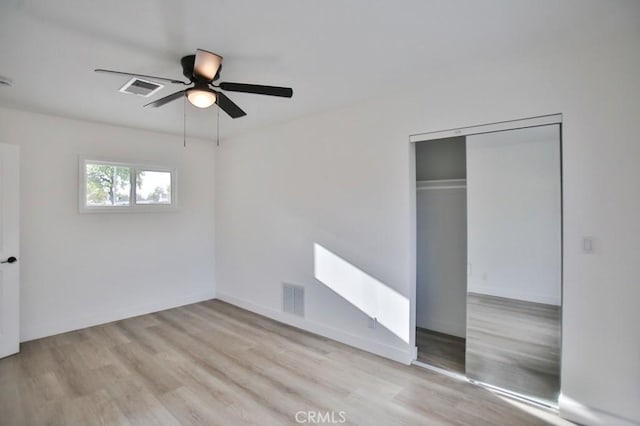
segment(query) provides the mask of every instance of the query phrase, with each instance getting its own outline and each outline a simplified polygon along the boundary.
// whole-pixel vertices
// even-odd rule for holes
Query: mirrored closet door
[[[560,125],[547,125],[466,136],[467,196],[467,317],[465,374],[471,379],[546,402],[556,403],[560,387],[561,275],[561,186]]]

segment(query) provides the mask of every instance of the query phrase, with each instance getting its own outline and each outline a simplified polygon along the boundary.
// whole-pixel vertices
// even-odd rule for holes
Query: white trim
[[[357,336],[338,329],[290,314],[285,313],[272,308],[256,304],[252,302],[226,294],[217,292],[216,299],[223,301],[277,321],[321,336],[326,337],[356,348],[408,365],[415,359],[415,350],[409,348],[405,350]]]
[[[176,166],[154,165],[150,165],[141,163],[112,160],[96,157],[79,156],[78,167],[78,211],[81,213],[149,213],[168,212],[176,212],[178,205],[178,172]],[[131,170],[130,177],[130,204],[121,206],[90,206],[86,205],[86,163],[110,165],[129,168]],[[167,204],[147,204],[135,202],[135,192],[136,186],[135,177],[138,170],[158,172],[166,172],[171,174],[171,203]]]
[[[472,126],[454,129],[414,134],[409,136],[410,143],[421,142],[432,140],[455,137],[464,136],[475,134],[486,133],[529,127],[533,127],[554,124],[562,123],[562,114],[557,114],[547,115],[523,119],[512,120],[483,125]]]
[[[419,191],[423,190],[446,189],[466,189],[466,179],[446,179],[444,180],[424,180],[416,182],[416,190]]]
[[[426,322],[422,322],[423,325],[417,324],[417,327],[442,333],[447,334],[465,339],[466,337],[466,318],[465,321],[459,322],[454,321],[450,321],[430,320]]]
[[[81,317],[71,316],[65,319],[53,323],[45,318],[41,322],[21,329],[20,341],[23,342],[80,329],[133,317],[138,316],[200,302],[215,298],[215,290],[210,289],[208,290],[177,297],[175,295],[150,303],[132,306],[122,306],[115,310],[111,308],[105,311],[99,312],[95,312],[90,315]]]
[[[561,394],[558,401],[559,407],[559,413],[561,417],[574,422],[585,425],[594,426],[598,425],[617,426],[632,426],[640,424],[640,419],[634,420],[628,419],[591,407],[582,404],[571,398]]]
[[[416,159],[416,145],[410,143],[407,147],[409,151],[409,191],[408,196],[410,208],[408,221],[409,241],[408,261],[406,265],[408,268],[409,287],[410,317],[410,329],[409,338],[411,347],[415,348],[415,353],[411,360],[417,360],[417,354],[416,329],[417,314],[416,310],[417,300],[417,224],[417,218]]]

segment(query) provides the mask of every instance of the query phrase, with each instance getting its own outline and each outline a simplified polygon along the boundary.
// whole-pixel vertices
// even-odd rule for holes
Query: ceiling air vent
[[[134,77],[125,84],[119,91],[123,93],[133,94],[145,97],[148,97],[155,93],[164,87],[164,85]]]

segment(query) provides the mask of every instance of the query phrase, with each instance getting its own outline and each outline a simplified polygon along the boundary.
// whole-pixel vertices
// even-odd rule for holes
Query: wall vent
[[[303,317],[304,317],[305,313],[304,298],[305,291],[304,287],[290,284],[286,283],[283,283],[283,312],[289,313]]]
[[[133,94],[145,97],[149,97],[164,87],[164,85],[150,81],[141,79],[134,77],[125,84],[119,91],[123,93]]]

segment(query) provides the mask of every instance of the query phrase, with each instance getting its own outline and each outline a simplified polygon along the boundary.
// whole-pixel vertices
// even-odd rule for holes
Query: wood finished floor
[[[375,425],[534,425],[547,423],[481,388],[413,366],[406,366],[278,323],[219,301],[208,301],[24,343],[20,354],[0,360],[0,425],[84,425],[103,424],[126,425],[173,425],[177,424],[222,425],[246,424],[267,425],[294,424],[297,411],[344,412],[348,424]],[[546,413],[553,422],[560,420],[553,415]]]
[[[446,370],[464,375],[465,373],[465,339],[458,337],[417,327],[416,332],[416,344],[418,348],[418,361],[426,363]]]
[[[561,308],[557,306],[478,294],[469,293],[467,299],[467,321],[466,372],[468,377],[526,395],[553,402],[557,401],[560,388],[560,350]]]

